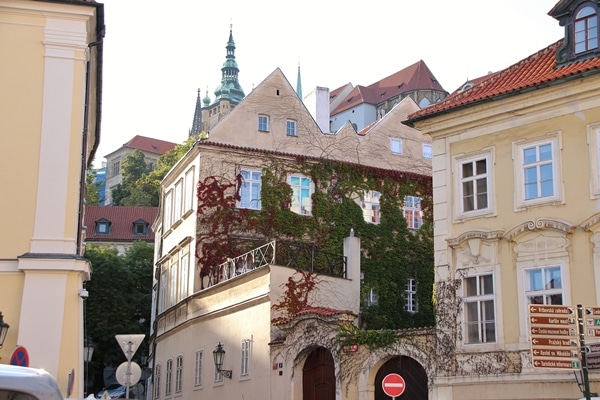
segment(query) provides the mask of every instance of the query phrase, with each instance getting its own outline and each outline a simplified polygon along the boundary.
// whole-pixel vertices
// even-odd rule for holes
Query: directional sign
[[[535,337],[531,339],[532,345],[539,346],[557,347],[570,348],[578,348],[579,345],[577,341],[572,339],[550,338],[541,338]]]
[[[586,307],[585,310],[586,316],[600,316],[600,307]]]
[[[394,398],[400,396],[404,392],[405,388],[405,382],[402,376],[398,374],[394,373],[390,373],[383,378],[382,383],[382,387],[385,394],[389,396]]]
[[[578,360],[567,361],[569,360],[559,360],[541,359],[537,359],[533,358],[533,366],[536,368],[541,368],[564,369],[578,369],[582,366]]]
[[[590,328],[586,329],[586,335],[589,336],[596,337],[600,337],[600,329],[593,328]]]
[[[532,335],[555,336],[563,336],[576,337],[578,331],[574,328],[560,328],[538,327],[531,327],[530,331]],[[599,335],[600,337],[600,329],[598,329]]]
[[[587,317],[585,318],[586,324],[586,325],[591,326],[596,326],[600,327],[600,316],[597,318],[591,318]]]
[[[538,314],[551,314],[558,315],[556,314],[565,315],[575,315],[575,311],[574,307],[570,306],[554,305],[543,305],[529,304],[529,311],[531,315]],[[600,314],[600,307],[599,309],[599,316]]]
[[[576,319],[571,317],[555,317],[535,316],[531,316],[529,321],[533,324],[557,325],[576,325]]]

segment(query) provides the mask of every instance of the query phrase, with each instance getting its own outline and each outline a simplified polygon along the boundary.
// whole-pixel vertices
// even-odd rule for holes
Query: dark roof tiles
[[[92,205],[85,208],[84,224],[87,228],[86,233],[86,240],[92,241],[115,242],[142,240],[149,242],[154,242],[154,232],[148,227],[148,235],[133,235],[133,223],[140,220],[146,221],[151,227],[158,214],[158,207],[122,206],[98,206]],[[104,219],[111,223],[111,231],[107,234],[96,233],[96,222]]]

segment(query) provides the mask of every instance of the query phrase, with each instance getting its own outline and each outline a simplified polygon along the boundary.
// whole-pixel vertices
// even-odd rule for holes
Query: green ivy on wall
[[[259,161],[262,166],[261,210],[238,209],[235,204],[240,198],[239,193],[241,174],[229,179],[222,176],[209,176],[199,183],[197,188],[199,224],[197,258],[201,277],[206,276],[229,256],[241,254],[270,240],[286,240],[312,243],[323,251],[340,254],[343,247],[343,240],[353,230],[355,235],[361,239],[363,281],[361,286],[364,296],[371,288],[378,294],[378,304],[362,308],[360,318],[361,328],[377,330],[433,326],[435,321],[432,300],[432,293],[434,281],[431,200],[431,177],[328,160],[313,162],[300,157],[292,160],[261,155]],[[285,178],[291,173],[300,173],[311,178],[316,190],[312,197],[312,215],[298,215],[290,210],[292,190]],[[375,190],[381,193],[380,205],[381,219],[379,224],[366,223],[360,204],[361,195],[368,190]],[[420,197],[423,214],[423,226],[418,230],[408,229],[402,210],[405,195]],[[417,280],[418,312],[412,314],[405,311],[405,286],[409,278]]]

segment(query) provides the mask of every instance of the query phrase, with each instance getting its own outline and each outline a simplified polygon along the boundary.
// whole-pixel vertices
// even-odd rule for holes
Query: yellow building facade
[[[103,5],[95,2],[25,1],[0,1],[0,49],[3,55],[0,70],[0,110],[1,183],[4,189],[0,204],[3,211],[0,217],[0,308],[10,328],[0,352],[0,363],[9,363],[15,347],[23,345],[29,356],[28,366],[46,369],[56,378],[65,397],[82,397],[84,368],[83,361],[83,301],[80,295],[84,282],[90,278],[90,265],[82,256],[82,236],[83,200],[85,196],[85,172],[91,164],[100,136],[99,121],[100,113],[103,22]]]

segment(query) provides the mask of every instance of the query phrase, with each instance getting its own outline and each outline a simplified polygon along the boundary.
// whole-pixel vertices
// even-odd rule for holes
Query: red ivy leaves
[[[296,270],[295,274],[289,277],[287,283],[284,284],[285,289],[281,301],[271,306],[274,311],[281,311],[284,315],[280,318],[281,320],[292,317],[309,307],[309,297],[319,282],[318,275],[309,271]],[[298,279],[294,278],[299,275]]]

